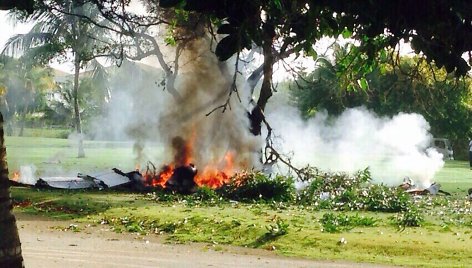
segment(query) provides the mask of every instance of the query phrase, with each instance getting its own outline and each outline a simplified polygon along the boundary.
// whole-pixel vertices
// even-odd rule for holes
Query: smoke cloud
[[[209,49],[210,45],[206,40],[200,39],[187,44],[179,59],[179,72],[175,82],[175,87],[181,98],[175,98],[166,91],[163,72],[144,74],[135,70],[143,68],[135,63],[128,62],[121,73],[112,84],[112,96],[105,116],[96,121],[94,129],[96,139],[124,139],[132,141],[137,164],[144,165],[148,160],[158,165],[171,164],[182,165],[189,161],[199,168],[211,165],[216,167],[224,162],[226,154],[230,154],[235,158],[234,168],[238,170],[250,168],[257,162],[257,152],[260,147],[260,139],[250,134],[249,123],[244,105],[249,97],[243,90],[239,90],[241,102],[234,93],[226,110],[218,109],[208,115],[213,110],[226,102],[233,79],[234,68],[231,63],[221,63]],[[242,88],[242,81],[236,81]]]
[[[181,74],[176,81],[176,87],[181,95],[181,99],[170,101],[161,115],[159,132],[167,145],[166,153],[173,150],[178,156],[184,154],[190,154],[190,161],[200,167],[223,164],[225,157],[228,153],[235,156],[237,169],[251,168],[256,161],[257,152],[260,147],[259,139],[249,133],[249,123],[243,103],[247,103],[248,96],[240,95],[241,101],[233,95],[230,100],[228,108],[222,113],[222,109],[213,110],[226,102],[233,81],[232,76],[233,70],[225,63],[221,63],[209,49],[209,45],[204,39],[191,42],[182,55],[182,65]],[[166,154],[167,162],[176,161],[175,156]],[[188,146],[179,145],[178,140],[186,142]],[[184,164],[182,159],[175,164]]]
[[[35,174],[37,169],[35,165],[31,164],[32,165],[24,165],[20,166],[20,168],[18,182],[28,184],[35,184],[37,179],[36,180]]]
[[[309,164],[325,170],[342,171],[351,173],[369,167],[373,178],[374,182],[390,185],[399,185],[405,176],[412,178],[420,186],[429,186],[435,174],[443,165],[442,155],[433,149],[429,148],[432,137],[429,131],[430,127],[427,121],[419,114],[412,114],[400,113],[392,117],[380,117],[363,107],[348,109],[335,119],[324,112],[320,112],[314,117],[307,121],[303,121],[298,111],[293,107],[285,106],[269,113],[268,117],[274,128],[280,136],[279,143],[283,151],[292,153],[294,164],[301,166]]]
[[[237,81],[241,102],[234,94],[225,113],[220,108],[208,115],[210,111],[225,103],[233,80],[234,64],[220,62],[209,49],[210,45],[203,39],[188,43],[179,60],[180,67],[175,86],[181,97],[176,99],[166,92],[163,73],[136,73],[137,66],[122,66],[123,70],[112,86],[113,92],[107,115],[97,122],[97,137],[132,140],[137,164],[144,164],[148,159],[158,166],[171,163],[180,165],[192,162],[200,169],[210,165],[214,166],[223,165],[227,154],[232,154],[235,160],[234,171],[257,167],[259,152],[263,141],[262,137],[255,137],[250,133],[246,107],[251,93],[244,89],[244,81]],[[428,186],[436,173],[444,164],[440,154],[429,148],[432,137],[429,133],[430,126],[421,115],[401,113],[392,117],[380,117],[362,107],[347,110],[336,119],[321,111],[315,117],[304,122],[296,109],[277,100],[285,92],[278,92],[271,101],[266,114],[275,132],[281,137],[277,140],[282,152],[291,152],[293,163],[300,167],[309,164],[326,170],[352,172],[369,167],[375,182],[398,186],[406,175],[416,181],[419,186]]]

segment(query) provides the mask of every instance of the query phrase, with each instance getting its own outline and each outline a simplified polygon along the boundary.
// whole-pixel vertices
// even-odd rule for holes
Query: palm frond
[[[50,33],[38,32],[32,32],[25,34],[19,34],[15,35],[8,39],[2,51],[2,54],[13,56],[21,54],[25,51],[34,47],[51,41],[52,36]]]

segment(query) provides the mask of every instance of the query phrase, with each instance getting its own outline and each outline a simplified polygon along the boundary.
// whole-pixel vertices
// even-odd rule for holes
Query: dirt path
[[[116,234],[102,226],[94,226],[77,225],[80,231],[74,232],[70,222],[62,221],[54,221],[41,217],[24,215],[20,213],[17,217],[23,253],[26,267],[43,268],[106,267],[211,267],[344,267],[380,267],[376,265],[372,265],[332,262],[323,262],[292,258],[285,258],[276,256],[271,252],[264,250],[257,250],[234,247],[224,247],[217,251],[213,250],[220,247],[214,247],[202,244],[178,245],[165,244],[160,236],[138,236],[130,234]]]

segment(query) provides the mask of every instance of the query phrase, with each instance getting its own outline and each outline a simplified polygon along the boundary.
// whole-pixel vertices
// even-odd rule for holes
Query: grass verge
[[[152,235],[164,235],[171,241],[184,243],[189,242],[202,242],[214,245],[224,244],[272,250],[281,255],[303,257],[321,260],[340,260],[423,267],[465,267],[472,263],[472,244],[470,204],[463,200],[446,200],[444,196],[428,200],[418,205],[426,211],[426,223],[420,227],[400,229],[392,223],[392,213],[369,212],[337,212],[314,209],[308,206],[298,206],[275,202],[250,204],[220,200],[199,201],[190,196],[171,196],[159,193],[149,194],[127,193],[112,191],[75,192],[51,190],[38,190],[15,187],[11,189],[16,203],[16,210],[26,213],[39,214],[60,219],[71,219],[84,224],[108,225],[116,232],[128,232]],[[338,215],[354,219],[349,227],[336,232],[327,232],[323,224],[327,214]],[[460,215],[455,209],[467,210]]]

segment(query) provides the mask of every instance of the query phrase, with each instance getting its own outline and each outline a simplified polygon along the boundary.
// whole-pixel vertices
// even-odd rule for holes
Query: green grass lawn
[[[86,158],[77,158],[77,146],[74,141],[65,139],[49,138],[27,137],[12,137],[6,136],[7,156],[9,165],[10,173],[19,170],[20,166],[33,164],[37,169],[37,173],[42,175],[46,174],[50,176],[56,175],[73,174],[78,172],[89,173],[98,171],[109,170],[114,167],[125,170],[133,170],[136,165],[135,155],[133,151],[133,144],[129,142],[84,141]],[[149,146],[145,151],[150,158],[157,159],[162,156],[162,148],[155,146]]]
[[[355,212],[343,212],[352,215],[358,213],[363,217],[372,217],[377,223],[372,227],[357,227],[337,233],[324,232],[320,220],[327,210],[317,210],[306,206],[278,203],[263,203],[249,204],[225,201],[201,202],[190,197],[107,191],[78,191],[40,190],[17,187],[12,188],[12,196],[18,205],[14,210],[26,213],[40,214],[60,219],[71,219],[81,224],[107,224],[117,232],[134,232],[151,235],[165,234],[170,241],[185,242],[203,242],[217,248],[222,244],[226,244],[274,250],[279,254],[317,259],[341,260],[425,267],[469,267],[472,262],[472,222],[471,203],[465,200],[466,190],[472,186],[472,172],[465,161],[448,161],[443,169],[436,175],[435,180],[443,185],[443,189],[454,194],[450,197],[437,197],[423,200],[427,207],[422,207],[426,222],[423,226],[401,230],[392,224],[393,213]],[[118,167],[126,170],[134,168],[134,156],[131,143],[89,141],[85,142],[86,158],[77,159],[74,144],[65,139],[22,137],[6,137],[7,151],[10,170],[17,170],[21,165],[34,164],[40,173],[65,172],[93,172]],[[162,157],[162,148],[152,147],[146,153],[157,158]],[[343,237],[348,243],[339,243]]]
[[[469,166],[469,162],[465,161],[459,161],[451,160],[445,162],[445,167],[440,170],[436,175],[435,180],[442,185],[442,189],[446,191],[453,192],[460,192],[464,193],[467,189],[472,188],[472,171]]]

